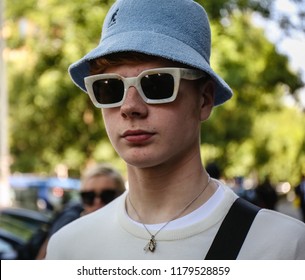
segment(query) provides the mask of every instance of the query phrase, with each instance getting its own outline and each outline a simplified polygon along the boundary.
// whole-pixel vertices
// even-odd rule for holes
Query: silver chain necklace
[[[211,178],[208,174],[208,180],[206,184],[200,193],[194,198],[176,215],[171,219],[163,225],[161,227],[155,234],[153,234],[150,232],[145,224],[141,222],[141,220],[140,216],[132,203],[129,194],[128,197],[129,202],[137,216],[138,219],[150,236],[150,239],[146,246],[144,247],[144,251],[148,252],[146,251],[154,252],[156,248],[157,244],[156,237],[159,232],[163,229],[171,222],[179,217],[196,201],[206,189],[208,186],[211,180]]]

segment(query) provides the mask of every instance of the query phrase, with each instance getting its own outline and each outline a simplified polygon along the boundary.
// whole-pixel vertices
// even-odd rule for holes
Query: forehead
[[[116,186],[115,185],[115,181],[111,176],[103,175],[97,175],[99,176],[94,176],[89,178],[84,182],[83,187],[84,190],[96,190],[103,189]]]
[[[146,65],[144,64],[150,65],[150,68],[171,67],[180,67],[187,68],[187,66],[181,63],[172,60],[166,59],[159,57],[140,53],[130,52],[124,52],[120,53],[116,53],[102,57],[96,59],[89,62],[90,64],[90,70],[91,74],[97,74],[104,73],[106,69],[109,74],[109,69],[118,67],[119,66],[130,66]]]
[[[105,68],[103,73],[116,73],[126,77],[131,76],[137,76],[142,72],[146,70],[158,68],[173,67],[175,66],[173,65],[168,63],[152,61],[150,62],[144,62],[136,64],[126,64],[109,66]]]
[[[113,64],[118,63],[125,63],[123,62],[132,63],[144,62],[159,61],[175,63],[174,60],[168,59],[163,58],[163,57],[151,55],[143,53],[135,52],[117,52],[119,53],[115,53],[101,57]]]

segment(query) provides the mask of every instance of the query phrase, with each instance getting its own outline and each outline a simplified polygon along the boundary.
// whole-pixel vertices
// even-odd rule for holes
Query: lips
[[[129,142],[134,143],[143,143],[148,141],[155,133],[150,132],[143,130],[128,130],[123,133],[122,138]]]

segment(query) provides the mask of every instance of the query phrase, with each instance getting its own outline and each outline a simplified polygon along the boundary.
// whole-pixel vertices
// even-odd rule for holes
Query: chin
[[[160,163],[157,161],[150,158],[146,158],[142,160],[139,158],[136,157],[131,159],[126,159],[125,162],[130,166],[132,166],[141,169],[148,168],[152,168],[158,166]]]

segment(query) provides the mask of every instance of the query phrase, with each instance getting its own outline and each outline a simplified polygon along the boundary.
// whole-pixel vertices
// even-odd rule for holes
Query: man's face
[[[212,106],[203,106],[204,98],[196,81],[190,81],[181,79],[178,95],[175,101],[165,104],[146,104],[134,87],[129,87],[126,98],[122,106],[114,108],[102,109],[103,116],[107,132],[111,142],[118,153],[127,164],[140,168],[144,168],[177,164],[188,160],[199,152],[199,138],[201,121],[205,120],[210,113]],[[134,77],[139,75],[142,71],[153,68],[174,67],[169,62],[163,61],[159,62],[147,62],[136,65],[123,65],[107,67],[104,73],[116,73],[124,77]]]
[[[99,195],[100,194],[104,191],[108,191],[111,190],[115,191],[117,190],[117,186],[116,182],[111,176],[103,175],[98,175],[90,178],[85,181],[82,187],[82,192],[93,192],[96,194],[94,199],[92,202],[92,204],[88,204],[84,203],[83,206],[86,214],[93,212],[106,205],[104,201],[103,202]]]

